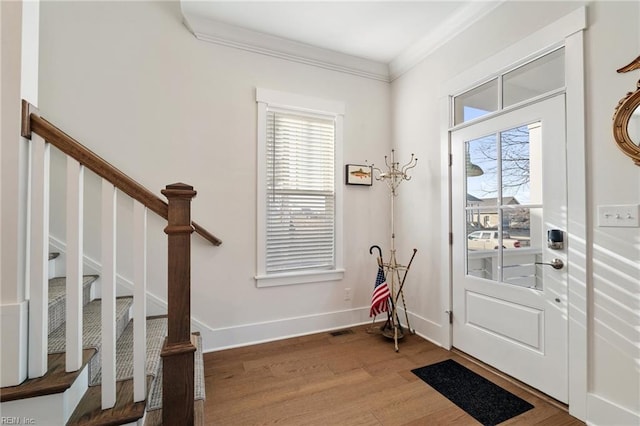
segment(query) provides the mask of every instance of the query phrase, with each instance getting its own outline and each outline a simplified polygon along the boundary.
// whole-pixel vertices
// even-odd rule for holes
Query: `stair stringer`
[[[68,420],[82,398],[88,388],[88,364],[86,364],[71,386],[65,392],[16,400],[1,403],[2,418],[18,418],[21,422],[16,424],[64,425]]]

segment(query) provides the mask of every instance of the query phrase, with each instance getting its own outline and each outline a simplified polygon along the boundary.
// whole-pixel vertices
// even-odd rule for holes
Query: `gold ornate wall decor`
[[[619,148],[628,156],[633,160],[636,165],[640,166],[640,80],[639,80],[635,91],[627,93],[625,97],[621,99],[615,110],[613,118],[613,131],[614,137]],[[640,55],[636,59],[629,64],[617,70],[618,73],[624,73],[640,69]]]

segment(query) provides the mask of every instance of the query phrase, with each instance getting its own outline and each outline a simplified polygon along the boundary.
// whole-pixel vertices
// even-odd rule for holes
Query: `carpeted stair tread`
[[[101,299],[96,299],[87,304],[83,310],[83,348],[97,348],[101,346]],[[129,310],[133,301],[133,297],[120,297],[116,299],[116,316],[118,336],[122,333],[129,320]],[[65,352],[66,343],[65,339],[66,331],[65,323],[49,334],[49,353]]]
[[[146,340],[147,347],[146,354],[146,376],[156,376],[160,367],[160,354],[165,337],[167,333],[167,318],[155,318],[153,319],[147,319]],[[133,377],[133,333],[134,321],[131,320],[116,343],[116,381],[125,380]],[[98,369],[95,376],[89,386],[99,385],[101,381],[101,369]]]
[[[66,425],[115,425],[135,422],[144,416],[146,402],[133,403],[133,382],[131,378],[133,374],[133,319],[127,326],[118,340],[116,346],[116,393],[117,397],[116,404],[112,409],[101,410],[101,387],[97,386],[101,379],[101,371],[98,370],[87,391]],[[147,353],[146,366],[147,388],[149,392],[160,368],[161,361],[160,354],[166,335],[168,326],[166,317],[154,317],[146,320],[147,330]]]
[[[196,351],[194,357],[194,400],[205,400],[204,370],[204,366],[202,348],[202,338],[198,333],[194,333],[196,342]],[[162,366],[160,366],[158,373],[153,382],[147,404],[147,411],[152,411],[162,409]]]
[[[65,321],[66,299],[66,277],[57,277],[49,280],[48,299],[49,316],[48,319],[48,332],[50,333],[58,328]],[[83,305],[89,304],[90,299],[91,287],[92,283],[99,277],[96,275],[88,275],[83,277]]]
[[[83,309],[83,349],[92,348],[96,349],[96,355],[89,361],[89,382],[93,380],[100,366],[101,361],[101,357],[100,353],[102,344],[101,339],[101,299],[96,299],[87,304]],[[116,339],[119,338],[130,319],[130,309],[133,301],[133,297],[120,297],[116,299]],[[64,352],[66,347],[65,334],[66,336],[66,325],[64,323],[49,335],[48,349],[50,354],[53,353]]]
[[[66,277],[58,277],[49,279],[49,298],[48,302],[49,308],[61,300],[65,298],[66,292]],[[99,277],[96,275],[87,275],[83,277],[83,289],[88,287]]]

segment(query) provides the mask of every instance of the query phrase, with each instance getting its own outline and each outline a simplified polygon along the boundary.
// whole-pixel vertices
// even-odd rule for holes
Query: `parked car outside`
[[[493,250],[498,249],[499,245],[498,230],[484,230],[482,231],[476,231],[469,234],[468,239],[468,245],[467,243],[468,250]],[[507,232],[503,232],[502,247],[506,249],[519,248],[521,247],[520,241],[511,238]]]

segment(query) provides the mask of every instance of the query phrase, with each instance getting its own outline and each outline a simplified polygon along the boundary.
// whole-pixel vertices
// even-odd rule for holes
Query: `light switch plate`
[[[598,206],[598,227],[640,227],[640,204],[633,204],[631,205],[604,205]]]

